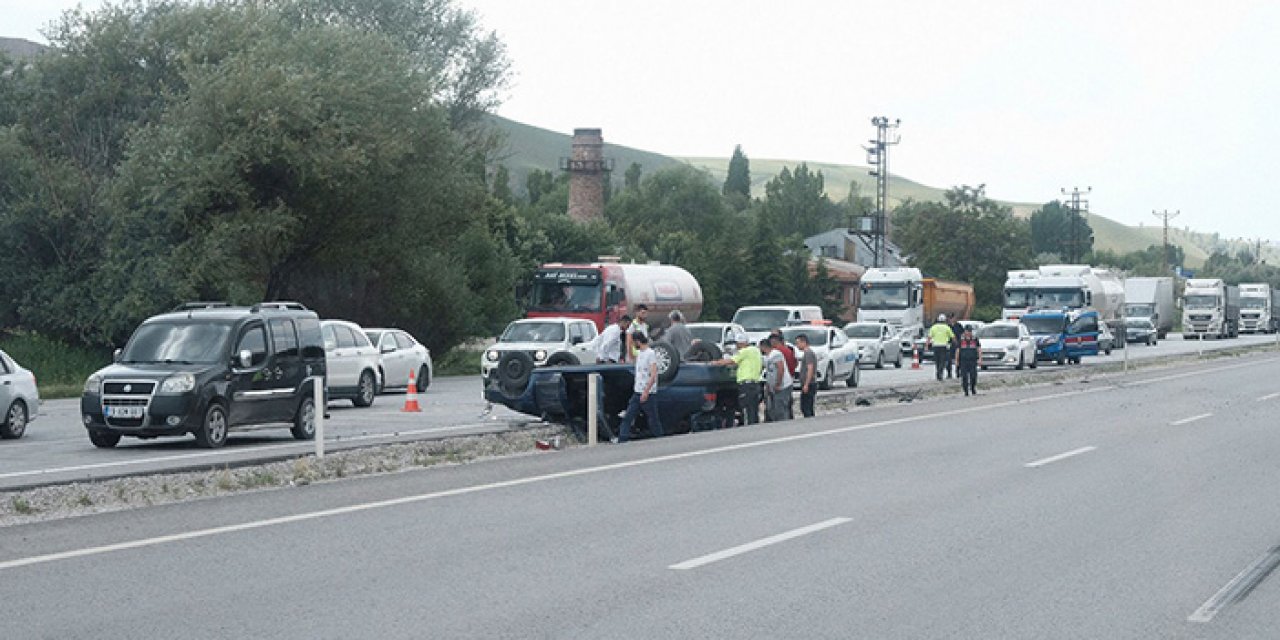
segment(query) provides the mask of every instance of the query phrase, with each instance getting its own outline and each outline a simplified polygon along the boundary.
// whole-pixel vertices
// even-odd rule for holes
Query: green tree
[[[1094,240],[1093,231],[1085,217],[1056,200],[1043,205],[1030,216],[1030,227],[1032,242],[1032,251],[1037,254],[1042,253],[1052,253],[1061,256],[1071,256],[1076,248],[1074,255],[1085,256],[1092,250]]]
[[[763,222],[776,233],[784,235],[797,235],[804,238],[845,224],[843,209],[830,201],[825,192],[825,180],[821,171],[811,171],[804,162],[793,171],[786,167],[765,185],[766,197],[762,204]]]
[[[726,178],[722,188],[722,193],[726,196],[738,196],[749,201],[750,197],[751,184],[749,160],[740,145],[736,145],[728,165]]]
[[[641,182],[642,172],[642,166],[636,162],[632,162],[625,171],[624,178],[624,188],[627,190],[635,190],[639,188]]]
[[[503,203],[509,205],[514,202],[514,198],[510,184],[510,175],[507,167],[503,164],[499,164],[494,172],[491,192],[493,196]]]
[[[551,171],[547,170],[534,169],[527,174],[525,183],[527,196],[529,204],[533,205],[537,205],[544,195],[550,193],[555,187],[556,177]]]

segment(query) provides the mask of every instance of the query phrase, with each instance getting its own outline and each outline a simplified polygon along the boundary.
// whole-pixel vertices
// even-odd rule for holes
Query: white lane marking
[[[1272,572],[1280,563],[1280,548],[1273,548],[1239,573],[1188,617],[1187,621],[1205,623],[1209,622],[1226,606],[1240,600]]]
[[[1120,388],[1116,386],[1100,386],[1023,399],[1016,399],[882,421],[709,448],[515,479],[366,503],[361,503],[335,508],[131,541],[22,558],[0,562],[0,571],[20,567],[132,549],[335,516],[537,483],[718,454],[810,439],[959,415],[1094,393]],[[1202,375],[1218,370],[1232,369],[1257,363],[1246,363],[1214,369],[1197,370],[1193,375]]]
[[[257,454],[282,449],[299,449],[306,450],[314,446],[310,443],[284,443],[251,448],[240,448],[224,449],[216,451],[153,457],[98,463],[12,472],[0,474],[1,479],[95,470],[134,465],[140,465],[181,460],[188,460],[248,453]],[[408,430],[382,434],[367,434],[356,436],[343,436],[325,439],[337,445],[346,442],[372,440],[478,428],[487,425],[487,422],[478,424]]]
[[[720,551],[695,558],[669,566],[672,570],[689,570],[796,538],[852,521],[846,517],[838,517],[764,538]]]
[[[1077,449],[1031,462],[1026,463],[1024,466],[1028,468],[1034,468],[1039,467],[1068,458],[1078,455],[1096,450],[1096,446],[1086,446]]]
[[[1179,426],[1207,418],[1211,417],[1213,413],[1205,413],[1177,420],[1170,423],[1171,426]]]
[[[1270,400],[1275,398],[1280,397],[1280,392],[1276,392],[1278,393],[1273,393],[1262,396],[1255,399],[1260,402]]]

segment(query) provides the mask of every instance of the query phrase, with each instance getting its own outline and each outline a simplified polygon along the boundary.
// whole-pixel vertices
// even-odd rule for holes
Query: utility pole
[[[1071,196],[1068,206],[1072,213],[1070,224],[1070,238],[1068,242],[1071,252],[1067,261],[1072,264],[1078,264],[1083,258],[1080,249],[1081,241],[1079,237],[1079,223],[1082,218],[1081,211],[1088,212],[1088,200],[1083,200],[1081,196],[1090,194],[1092,190],[1091,186],[1082,192],[1078,187],[1074,187],[1069,193],[1065,188],[1061,189],[1061,194]]]
[[[1152,214],[1163,222],[1163,273],[1167,274],[1170,270],[1169,229],[1169,221],[1181,214],[1179,210],[1170,213],[1167,209],[1162,212],[1158,212],[1153,210]]]
[[[867,151],[868,164],[872,167],[869,174],[877,179],[875,221],[871,236],[873,240],[874,267],[887,266],[887,249],[886,242],[890,233],[890,223],[887,210],[889,173],[888,154],[888,147],[900,143],[900,137],[897,132],[901,119],[896,119],[891,122],[887,117],[878,116],[872,118],[871,122],[877,129],[877,138],[868,142],[873,146],[863,147]]]

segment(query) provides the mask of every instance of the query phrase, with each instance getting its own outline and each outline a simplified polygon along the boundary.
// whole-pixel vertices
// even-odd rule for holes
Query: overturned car
[[[586,435],[588,408],[588,378],[593,375],[600,376],[597,388],[598,426],[599,438],[606,439],[615,436],[633,392],[634,380],[634,364],[593,364],[538,367],[526,352],[512,351],[504,354],[488,380],[484,395],[488,401],[504,405],[513,410],[570,426],[581,438]],[[655,399],[666,435],[713,429],[732,425],[738,406],[738,391],[733,367],[706,362],[680,361],[675,349],[667,343],[655,342],[652,347],[657,353],[659,380]],[[653,436],[642,413],[635,418],[638,437]]]

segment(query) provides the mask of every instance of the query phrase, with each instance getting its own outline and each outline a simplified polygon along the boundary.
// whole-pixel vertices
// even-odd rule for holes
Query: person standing
[[[685,324],[685,320],[683,315],[679,310],[674,310],[669,313],[670,325],[664,335],[664,339],[676,349],[681,360],[686,356],[693,342],[693,336]]]
[[[972,329],[966,327],[956,345],[956,363],[957,374],[961,381],[962,387],[966,396],[971,394],[976,395],[976,384],[981,348],[980,342],[973,334]]]
[[[773,347],[781,352],[786,361],[789,373],[794,374],[797,369],[797,358],[792,348],[786,344],[781,329],[776,328],[772,330],[769,338]]]
[[[648,432],[655,437],[664,435],[660,419],[656,400],[658,375],[656,354],[649,347],[649,338],[641,332],[632,336],[638,352],[635,361],[635,370],[633,392],[620,427],[618,436],[611,441],[615,443],[626,443],[630,438],[631,429],[638,413],[643,412],[647,420]]]
[[[769,338],[760,341],[760,349],[764,358],[765,368],[765,395],[766,419],[770,422],[777,422],[790,419],[790,401],[793,381],[787,369],[786,361],[780,349],[775,348]]]
[[[935,363],[937,381],[943,380],[944,370],[950,378],[950,346],[955,340],[954,334],[946,321],[946,315],[940,314],[934,324],[929,327],[927,345],[932,350]]]
[[[624,338],[631,323],[631,317],[624,314],[616,323],[609,325],[595,340],[597,363],[619,363],[625,361],[624,352],[626,345]]]
[[[641,304],[636,307],[634,319],[632,321],[630,330],[626,333],[627,343],[627,354],[629,359],[634,359],[639,351],[633,340],[633,336],[638,333],[645,335],[647,339],[650,335],[650,330],[647,320],[648,306]]]
[[[812,418],[815,414],[815,402],[817,389],[816,378],[817,360],[816,355],[810,347],[807,335],[801,333],[795,337],[796,348],[800,351],[798,373],[798,379],[801,385],[800,404],[802,415],[806,418]]]
[[[712,364],[736,366],[736,380],[738,387],[738,400],[742,413],[744,426],[759,423],[759,410],[763,361],[761,351],[755,346],[750,344],[748,336],[745,332],[738,332],[735,336],[737,351],[733,356],[716,361]]]
[[[951,356],[948,361],[947,372],[947,377],[951,378],[952,365],[956,354],[955,350],[959,341],[965,330],[964,325],[959,322],[956,318],[956,314],[952,313],[948,315],[948,324],[952,330],[953,338]],[[957,368],[955,376],[959,377],[959,372]]]

